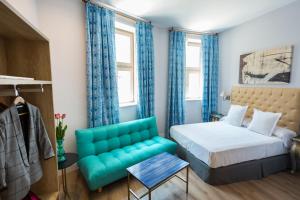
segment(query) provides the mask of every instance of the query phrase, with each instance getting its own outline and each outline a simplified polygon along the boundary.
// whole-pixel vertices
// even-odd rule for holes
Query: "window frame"
[[[196,67],[197,66],[187,66],[187,59],[185,62],[186,66],[185,64],[185,91],[187,91],[188,91],[189,87],[189,82],[188,80],[189,74],[195,73],[199,73],[199,77],[200,83],[199,83],[201,86],[201,79],[203,79],[201,75],[202,70],[202,66],[201,62],[200,65]],[[186,44],[186,49],[189,46],[199,47],[201,50],[201,40],[198,41],[200,42],[189,41],[189,39],[187,39]],[[185,92],[185,100],[189,101],[198,100],[202,100],[202,95],[201,93],[199,97],[187,97],[187,93]]]
[[[135,48],[134,44],[135,46],[134,39],[135,41],[135,36],[134,32],[132,32],[119,28],[115,28],[115,34],[118,34],[128,36],[130,39],[130,52],[131,54],[130,63],[118,62],[116,62],[117,66],[117,75],[119,71],[129,71],[130,73],[131,78],[130,89],[132,98],[129,101],[121,102],[119,98],[121,108],[123,106],[124,106],[137,103],[136,102],[135,87],[135,54],[134,52]]]

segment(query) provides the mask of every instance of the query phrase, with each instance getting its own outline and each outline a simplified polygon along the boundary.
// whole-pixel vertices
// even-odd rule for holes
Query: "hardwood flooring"
[[[212,186],[205,183],[190,169],[189,189],[189,193],[186,197],[185,188],[185,184],[179,179],[175,177],[152,192],[152,199],[155,200],[300,200],[300,172],[292,175],[287,172],[284,172],[270,176],[261,180],[257,180],[242,182],[219,186]],[[74,171],[68,174],[68,186],[72,199],[73,200],[127,200],[127,179],[123,179],[107,186],[103,188],[102,193],[93,192],[89,192],[85,182],[78,171]],[[139,194],[141,194],[146,191],[137,181],[133,181],[130,186]],[[61,200],[65,199],[62,194],[59,195]],[[186,175],[182,172],[178,174],[183,177]],[[148,198],[144,196],[143,200],[147,200]]]

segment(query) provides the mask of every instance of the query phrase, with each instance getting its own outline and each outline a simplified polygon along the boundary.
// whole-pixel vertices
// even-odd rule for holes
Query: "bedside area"
[[[299,136],[292,138],[293,144],[293,146],[292,144],[290,155],[291,153],[291,160],[292,166],[291,173],[295,173],[297,169],[297,163],[299,163],[300,155],[300,136]],[[299,165],[298,168],[300,167]]]
[[[216,121],[220,121],[221,118],[225,116],[224,115],[220,113],[212,113],[210,116],[210,121],[212,122]]]

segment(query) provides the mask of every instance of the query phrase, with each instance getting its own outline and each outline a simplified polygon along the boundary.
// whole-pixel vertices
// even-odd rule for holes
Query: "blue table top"
[[[149,189],[150,189],[154,187],[168,178],[172,176],[189,165],[189,163],[183,160],[179,159],[179,158],[168,153],[162,153],[158,155],[157,155],[139,163],[127,168],[127,171],[133,176],[140,181],[143,185]]]

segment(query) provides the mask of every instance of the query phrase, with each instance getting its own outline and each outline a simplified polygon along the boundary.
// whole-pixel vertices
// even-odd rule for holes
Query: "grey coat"
[[[54,152],[44,125],[39,109],[31,104],[27,103],[30,118],[29,121],[29,158],[27,155],[21,124],[16,106],[12,106],[0,114],[0,192],[0,199],[7,200],[19,200],[26,196],[30,189],[31,184],[36,182],[43,176],[42,168],[40,162],[40,158],[47,159],[54,156]]]

